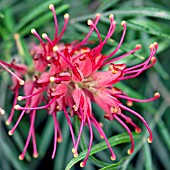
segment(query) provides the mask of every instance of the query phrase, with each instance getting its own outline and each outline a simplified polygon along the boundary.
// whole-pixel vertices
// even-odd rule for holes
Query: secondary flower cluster
[[[63,111],[69,126],[72,139],[73,147],[72,151],[75,158],[78,156],[78,148],[82,132],[84,126],[88,126],[90,134],[90,139],[87,153],[85,159],[80,165],[81,167],[85,166],[92,146],[93,138],[93,134],[92,125],[96,128],[101,138],[104,139],[110,151],[112,160],[117,159],[100,124],[97,120],[94,113],[92,112],[91,103],[94,102],[105,111],[104,119],[105,118],[111,121],[115,119],[126,129],[130,137],[131,147],[128,151],[130,155],[134,149],[134,140],[131,132],[127,124],[132,125],[137,133],[138,133],[142,130],[133,122],[131,118],[125,115],[124,111],[127,111],[140,119],[144,124],[148,130],[149,134],[148,142],[152,143],[152,133],[147,123],[141,115],[123,104],[122,105],[121,99],[127,100],[128,107],[134,102],[150,102],[160,97],[159,93],[155,93],[153,98],[143,100],[131,98],[120,89],[113,87],[117,82],[137,77],[139,75],[144,71],[154,65],[156,61],[155,55],[159,45],[156,42],[150,45],[150,55],[144,62],[128,68],[125,63],[117,64],[114,62],[127,57],[142,48],[138,43],[134,49],[118,57],[114,58],[113,57],[119,49],[124,39],[126,31],[126,22],[122,20],[123,33],[119,43],[115,50],[108,55],[102,54],[102,50],[105,45],[114,32],[116,27],[116,23],[112,14],[109,16],[110,22],[110,27],[104,39],[103,40],[97,26],[100,19],[100,14],[97,14],[94,20],[88,20],[89,32],[84,39],[80,42],[75,41],[69,44],[60,43],[60,41],[66,29],[69,19],[69,14],[64,14],[64,26],[59,34],[58,23],[54,7],[51,3],[49,7],[54,16],[55,34],[53,40],[50,39],[47,34],[43,33],[42,39],[34,28],[31,31],[38,39],[41,45],[31,44],[31,55],[33,56],[34,70],[34,75],[30,74],[26,65],[17,63],[13,61],[9,64],[0,60],[0,65],[12,75],[12,79],[13,85],[11,89],[14,93],[14,100],[12,109],[9,117],[6,122],[7,126],[11,123],[15,110],[22,110],[13,128],[9,131],[9,135],[12,135],[15,131],[21,120],[26,113],[30,118],[30,127],[24,149],[18,159],[23,160],[31,138],[32,138],[33,148],[33,157],[38,157],[36,142],[34,123],[37,110],[46,109],[47,113],[53,117],[54,123],[54,147],[52,155],[53,159],[56,152],[57,142],[62,142],[62,135],[57,117],[58,111]],[[98,37],[99,44],[93,48],[88,48],[88,39],[94,30]],[[81,123],[77,138],[75,137],[73,127],[71,120],[73,116],[77,116]],[[25,101],[25,106],[21,106],[17,104],[17,101]],[[22,88],[24,92],[24,96],[19,96],[19,89]],[[109,70],[103,72],[101,68],[107,65]],[[4,114],[4,110],[0,109],[1,114]],[[45,42],[41,39],[47,40]],[[43,102],[46,104],[42,106]]]

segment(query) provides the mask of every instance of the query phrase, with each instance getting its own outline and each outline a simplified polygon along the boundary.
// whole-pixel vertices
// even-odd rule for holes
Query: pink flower
[[[96,128],[101,138],[103,138],[108,146],[111,154],[111,160],[115,160],[116,157],[101,126],[91,108],[91,102],[94,102],[105,111],[105,115],[100,115],[111,121],[115,119],[123,126],[130,136],[131,144],[131,148],[127,151],[130,155],[134,149],[134,142],[132,134],[127,124],[132,125],[137,133],[138,133],[142,130],[134,123],[130,117],[126,116],[124,112],[125,110],[139,118],[144,124],[148,130],[149,134],[148,142],[151,143],[153,138],[151,130],[147,123],[141,115],[135,111],[124,105],[121,101],[126,99],[129,106],[134,102],[149,102],[159,98],[160,94],[156,92],[153,98],[143,100],[131,98],[120,89],[113,86],[120,81],[137,77],[144,71],[154,65],[156,61],[155,55],[158,48],[158,43],[155,42],[150,45],[150,55],[144,62],[128,68],[125,63],[115,64],[115,61],[118,61],[141,49],[141,45],[137,45],[130,51],[116,58],[112,58],[119,49],[124,39],[126,31],[126,22],[122,20],[123,33],[119,43],[115,50],[108,55],[102,54],[102,50],[108,40],[113,34],[116,27],[116,23],[112,14],[109,16],[110,22],[110,27],[106,36],[103,40],[101,37],[100,32],[97,27],[97,25],[100,19],[100,14],[97,14],[94,21],[88,19],[89,32],[81,42],[73,42],[69,44],[60,43],[60,41],[66,29],[69,19],[69,14],[64,14],[64,25],[59,35],[57,16],[56,18],[54,6],[51,3],[49,7],[54,16],[55,34],[53,40],[50,39],[47,34],[43,33],[42,36],[46,41],[44,42],[35,29],[31,29],[31,33],[35,35],[40,42],[41,45],[31,44],[31,54],[33,55],[34,67],[34,81],[33,79],[28,71],[26,66],[17,64],[8,64],[0,60],[0,65],[12,75],[14,84],[13,88],[15,96],[14,103],[11,113],[6,123],[10,125],[14,112],[14,108],[22,111],[14,127],[9,131],[9,135],[13,134],[25,113],[29,114],[30,120],[30,128],[24,149],[19,159],[23,160],[31,138],[33,143],[33,156],[37,158],[38,154],[36,144],[34,123],[37,110],[46,109],[49,115],[53,116],[54,124],[54,147],[52,155],[53,159],[56,152],[57,142],[62,142],[62,136],[57,116],[58,111],[63,111],[69,126],[73,144],[73,148],[72,150],[74,157],[78,157],[78,148],[82,132],[84,126],[88,126],[90,134],[90,140],[87,153],[85,159],[80,165],[81,167],[85,167],[92,146],[93,138],[93,134],[92,125]],[[81,123],[77,140],[75,137],[71,119],[71,118],[77,115]],[[88,39],[94,30],[98,36],[99,44],[93,48],[88,48]],[[19,89],[23,84],[23,87],[25,96],[18,96]],[[16,99],[26,101],[25,107],[18,105]],[[107,72],[100,69],[105,66],[109,66]],[[25,76],[25,83],[21,78]],[[11,67],[14,71],[9,70],[8,67]],[[45,105],[39,106],[40,104],[45,102]]]

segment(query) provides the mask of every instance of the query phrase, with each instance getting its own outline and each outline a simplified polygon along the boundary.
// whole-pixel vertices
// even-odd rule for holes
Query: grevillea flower
[[[96,128],[101,138],[103,138],[108,146],[111,156],[111,160],[115,160],[116,157],[112,148],[101,126],[92,110],[91,103],[95,102],[99,107],[103,109],[105,113],[104,118],[110,121],[117,120],[125,129],[130,136],[131,148],[127,151],[130,155],[134,149],[134,141],[131,130],[129,129],[128,124],[134,127],[135,131],[138,133],[142,130],[134,123],[130,117],[126,116],[125,111],[127,111],[141,120],[146,127],[149,133],[148,143],[151,143],[153,139],[151,130],[144,118],[138,113],[130,108],[129,107],[134,102],[150,102],[160,97],[157,91],[152,98],[141,100],[130,97],[121,90],[115,87],[115,84],[121,81],[134,78],[138,76],[144,71],[154,65],[156,61],[155,55],[158,48],[158,43],[155,42],[149,46],[150,54],[148,58],[143,62],[134,66],[129,67],[124,63],[115,64],[115,61],[118,61],[141,49],[141,45],[137,44],[132,50],[116,58],[114,56],[120,48],[125,36],[126,30],[126,22],[122,21],[123,32],[120,41],[114,51],[113,51],[108,55],[103,54],[102,50],[108,40],[113,34],[116,27],[116,23],[112,14],[109,16],[110,22],[110,27],[104,39],[102,38],[97,26],[100,19],[100,14],[97,14],[94,20],[88,20],[89,32],[81,42],[75,41],[69,44],[65,44],[60,42],[68,24],[69,18],[68,14],[64,14],[64,26],[59,34],[58,21],[55,12],[54,6],[50,3],[49,8],[52,12],[54,16],[55,34],[53,39],[50,39],[46,33],[43,33],[41,38],[35,29],[31,29],[31,32],[39,41],[41,45],[31,44],[31,51],[34,67],[34,78],[28,71],[27,66],[19,64],[14,61],[10,64],[0,60],[0,65],[12,75],[12,79],[13,85],[11,89],[14,93],[14,101],[11,113],[6,122],[7,126],[11,123],[14,113],[14,109],[22,111],[17,121],[14,126],[9,132],[9,135],[12,135],[25,114],[29,115],[30,119],[30,127],[24,149],[18,159],[23,160],[31,138],[32,138],[33,148],[33,157],[38,157],[34,124],[37,110],[46,109],[47,113],[52,116],[54,123],[54,147],[52,155],[52,159],[55,157],[57,142],[62,142],[62,135],[57,117],[58,112],[62,110],[68,123],[72,139],[73,147],[72,151],[74,157],[78,157],[78,148],[81,136],[84,126],[88,126],[90,134],[90,139],[86,156],[84,160],[80,165],[81,167],[85,166],[89,156],[93,141],[93,133],[92,126]],[[93,48],[88,48],[88,39],[94,31],[97,33],[99,44]],[[77,137],[75,137],[71,117],[77,116],[80,122],[79,132]],[[19,96],[19,89],[23,87],[24,96]],[[26,101],[24,106],[17,104],[17,101]],[[101,67],[108,66],[108,71],[102,71]],[[122,99],[127,101],[127,106],[122,103]],[[4,110],[0,108],[0,112],[4,115]],[[25,76],[25,81],[21,79]]]

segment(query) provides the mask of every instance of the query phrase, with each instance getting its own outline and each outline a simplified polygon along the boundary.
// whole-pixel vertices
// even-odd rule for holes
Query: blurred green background
[[[137,44],[142,44],[142,50],[121,61],[126,62],[128,66],[142,62],[149,54],[149,50],[148,46],[155,41],[159,43],[159,48],[156,56],[157,60],[156,64],[137,78],[115,84],[130,96],[142,99],[152,97],[155,91],[159,91],[161,95],[160,99],[154,102],[141,104],[136,103],[131,107],[140,113],[147,120],[153,131],[154,140],[152,144],[147,144],[147,138],[148,134],[145,128],[138,119],[134,119],[137,124],[142,127],[142,132],[139,136],[134,133],[135,143],[135,151],[131,156],[127,155],[127,150],[130,145],[128,136],[123,128],[116,121],[110,122],[103,119],[103,111],[93,104],[93,111],[96,116],[104,125],[104,130],[110,141],[117,156],[117,160],[114,162],[110,161],[108,150],[95,131],[95,138],[92,151],[93,155],[88,161],[85,170],[96,170],[94,169],[109,170],[119,169],[128,170],[170,170],[170,118],[169,114],[170,98],[170,21],[170,0],[55,0],[51,1],[39,0],[0,0],[0,59],[9,62],[14,58],[21,58],[27,65],[31,64],[31,57],[29,53],[29,46],[31,42],[37,42],[36,38],[30,34],[30,28],[36,28],[40,34],[46,31],[51,37],[54,33],[53,17],[48,8],[49,3],[54,3],[59,22],[60,31],[63,25],[63,16],[66,12],[70,14],[70,19],[68,28],[62,40],[63,42],[68,43],[74,40],[82,40],[89,30],[86,21],[95,17],[95,13],[101,13],[101,19],[98,25],[103,37],[105,36],[109,27],[109,14],[114,14],[117,25],[116,30],[112,38],[115,42],[108,41],[103,53],[108,54],[114,50],[121,36],[122,30],[120,24],[122,20],[127,20],[127,32],[124,43],[116,55],[117,56],[130,50]],[[0,115],[0,170],[36,170],[41,169],[62,170],[67,169],[76,170],[81,169],[78,162],[85,157],[85,152],[81,153],[86,147],[85,143],[88,141],[88,129],[84,130],[80,149],[80,157],[73,159],[71,150],[72,145],[68,126],[62,112],[58,117],[63,134],[63,142],[58,145],[56,157],[53,161],[51,157],[53,146],[53,121],[51,117],[47,115],[45,111],[38,112],[35,125],[37,142],[39,154],[39,159],[32,158],[32,147],[29,148],[24,161],[19,161],[18,156],[22,151],[26,140],[29,124],[27,117],[22,120],[17,130],[12,137],[8,136],[8,131],[12,126],[6,127],[5,121],[9,115],[13,100],[13,95],[9,90],[10,76],[0,68],[0,107],[4,108],[6,112],[5,116]],[[19,34],[23,50],[18,50],[14,38],[14,32]],[[75,132],[79,125],[79,123],[76,119],[73,120]],[[97,36],[94,32],[89,40],[97,41]],[[13,124],[17,119],[19,112],[16,112]]]

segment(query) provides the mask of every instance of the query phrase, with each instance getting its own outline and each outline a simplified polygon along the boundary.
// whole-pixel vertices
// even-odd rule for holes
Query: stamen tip
[[[59,105],[55,108],[58,110],[61,110],[61,107]],[[62,141],[62,138],[61,139]]]
[[[23,160],[24,158],[24,156],[23,155],[19,155],[19,160]]]
[[[49,61],[51,58],[51,56],[47,56],[47,58],[45,58]]]
[[[140,128],[136,128],[135,131],[136,133],[140,133],[141,131],[141,129]]]
[[[151,63],[152,62],[156,61],[156,57],[154,55],[151,59]]]
[[[133,102],[131,101],[127,101],[127,106],[131,107],[133,104]]]
[[[14,108],[16,110],[18,110],[20,107],[20,105],[15,105]]]
[[[130,155],[134,152],[133,151],[132,149],[128,149],[127,153]]]
[[[79,108],[75,105],[77,104],[73,105],[74,112],[75,111],[79,110],[77,109]]]
[[[8,126],[9,126],[11,122],[11,121],[8,120],[4,123]]]
[[[100,127],[103,127],[105,125],[101,122],[99,122]]]
[[[54,46],[53,49],[54,52],[58,51],[58,46]]]
[[[19,39],[20,35],[17,33],[14,34],[14,39],[17,40]]]
[[[72,153],[76,153],[78,151],[74,148],[72,148]]]
[[[158,46],[158,43],[156,42],[153,43],[154,46]]]
[[[54,8],[54,5],[52,4],[50,4],[49,7],[50,10]]]
[[[75,159],[76,158],[78,157],[78,153],[74,153],[73,155]]]
[[[111,14],[109,15],[109,19],[114,18],[114,16],[115,15]]]
[[[50,82],[54,82],[55,81],[55,77],[50,77]]]
[[[38,158],[39,154],[38,156],[38,153],[34,153],[33,156],[34,158]]]
[[[136,47],[137,51],[138,50],[142,48],[142,45],[141,44],[137,44]]]
[[[68,19],[69,18],[69,14],[67,13],[65,14],[64,15],[64,19]]]
[[[92,24],[92,20],[88,19],[90,20],[87,20],[87,24],[90,25]]]
[[[121,24],[123,26],[125,26],[126,25],[126,21],[122,21]]]
[[[101,15],[102,14],[98,13],[97,12],[96,17],[101,17]]]
[[[22,96],[18,96],[17,99],[19,101],[21,101],[23,97]]]
[[[31,33],[34,34],[36,33],[36,31],[33,27],[33,29],[31,29]]]
[[[60,136],[58,139],[57,137],[57,142],[60,143],[62,142],[62,138]]]
[[[42,36],[45,40],[47,38],[47,34],[45,33],[43,33]]]
[[[111,106],[110,111],[112,113],[116,113],[114,114],[118,113],[119,109],[120,108],[112,107]]]
[[[20,85],[24,85],[25,83],[25,81],[24,80],[20,80],[19,83]]]
[[[102,135],[99,136],[101,137],[99,138],[104,139],[104,136]]]
[[[8,133],[9,136],[12,136],[13,134],[14,133],[10,130]]]
[[[155,45],[151,44],[150,43],[149,48],[153,48],[154,46]]]
[[[1,107],[0,109],[0,114],[4,115],[5,113],[5,112]]]

